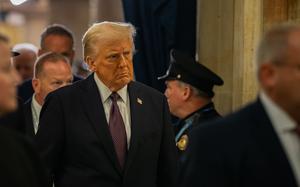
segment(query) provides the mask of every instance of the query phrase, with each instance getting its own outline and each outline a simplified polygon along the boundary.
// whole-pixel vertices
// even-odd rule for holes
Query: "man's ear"
[[[39,93],[41,88],[41,84],[39,79],[33,78],[32,81],[32,86],[34,90],[35,93]]]
[[[90,71],[95,72],[96,68],[94,59],[92,57],[88,56],[87,56],[85,60],[85,62],[86,62],[88,66]]]
[[[266,88],[270,88],[271,87],[275,84],[276,80],[276,70],[273,64],[269,63],[265,63],[261,65],[258,71],[258,78],[262,86]]]
[[[189,86],[185,86],[183,89],[182,87],[183,91],[183,96],[182,94],[183,100],[187,101],[185,100],[189,100],[188,99],[191,95],[192,94],[192,90]]]

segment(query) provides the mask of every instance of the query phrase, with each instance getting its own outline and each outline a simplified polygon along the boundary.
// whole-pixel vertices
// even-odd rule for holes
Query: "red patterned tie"
[[[127,149],[127,138],[126,134],[125,127],[119,108],[117,104],[117,100],[119,99],[119,95],[117,93],[113,92],[110,96],[112,103],[110,111],[109,126],[110,131],[114,145],[115,149],[121,168],[123,168],[125,161]]]

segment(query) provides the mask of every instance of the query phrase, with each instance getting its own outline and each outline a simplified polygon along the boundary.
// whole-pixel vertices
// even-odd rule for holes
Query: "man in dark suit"
[[[47,52],[53,52],[58,53],[64,56],[69,59],[70,65],[72,66],[73,61],[75,53],[74,48],[74,38],[72,33],[69,29],[62,25],[58,24],[54,24],[49,26],[45,29],[41,35],[40,42],[40,48],[38,52],[38,56],[39,56]],[[32,85],[32,79],[31,79],[24,81],[18,88],[18,96],[25,102],[32,97],[32,96],[34,92]],[[80,77],[73,75],[74,76],[73,81],[75,82],[82,79]]]
[[[187,150],[187,159],[182,182],[182,186],[196,187],[201,186],[222,186],[226,187],[249,186],[263,187],[268,186],[276,186],[295,187],[300,185],[300,141],[299,137],[300,111],[300,42],[300,26],[296,25],[282,25],[274,28],[265,34],[259,46],[257,53],[257,73],[259,82],[262,89],[259,94],[258,100],[252,103],[240,110],[224,118],[202,127],[197,128],[191,133],[190,138],[191,145]]]
[[[44,168],[41,165],[38,155],[24,137],[6,128],[2,127],[2,125],[6,125],[9,126],[9,124],[1,124],[4,122],[0,120],[0,147],[1,151],[0,158],[0,186],[15,187],[47,187],[47,179]],[[20,78],[14,68],[11,64],[10,54],[10,50],[8,44],[1,39],[2,35],[0,35],[0,105],[0,118],[9,113],[16,110],[17,106],[16,91],[16,86],[20,80]]]
[[[166,85],[165,95],[167,99],[171,113],[180,119],[174,126],[175,134],[175,142],[181,159],[188,145],[188,133],[192,131],[196,126],[200,125],[204,122],[221,116],[215,109],[212,100],[214,94],[213,89],[214,85],[222,85],[223,81],[220,77],[185,53],[177,50],[171,50],[171,62],[165,75],[157,79],[164,80]]]
[[[44,100],[49,93],[57,89],[67,85],[71,84],[73,79],[71,67],[69,62],[67,58],[60,54],[51,52],[49,52],[40,56],[37,60],[34,67],[34,77],[32,83],[34,89],[34,93],[32,97],[25,103],[23,108],[25,117],[26,134],[30,137],[33,138],[36,133],[38,129],[39,118],[41,109],[44,103]]]
[[[80,187],[84,186],[91,187],[97,186],[114,187],[130,187],[134,186],[153,187],[174,186],[176,176],[176,152],[173,132],[170,123],[169,111],[165,97],[157,91],[140,83],[133,81],[133,72],[132,59],[134,51],[133,37],[135,30],[132,25],[124,23],[103,22],[95,24],[88,29],[83,38],[84,58],[89,67],[94,73],[84,80],[57,90],[49,94],[41,112],[40,127],[36,137],[37,147],[49,170],[57,187],[65,186]]]

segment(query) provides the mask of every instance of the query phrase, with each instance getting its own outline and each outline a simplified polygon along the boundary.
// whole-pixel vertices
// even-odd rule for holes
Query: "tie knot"
[[[114,102],[116,102],[119,98],[119,94],[115,92],[111,92],[113,93],[110,95],[111,100]]]

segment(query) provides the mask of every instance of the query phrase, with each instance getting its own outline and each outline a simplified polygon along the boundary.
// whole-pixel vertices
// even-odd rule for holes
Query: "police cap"
[[[223,85],[223,80],[216,74],[207,68],[203,65],[197,62],[191,57],[177,50],[172,50],[170,54],[170,64],[168,69],[165,75],[157,78],[160,80],[178,80],[187,83],[196,88],[206,93],[209,97],[213,97],[214,96],[213,87],[215,85]]]

